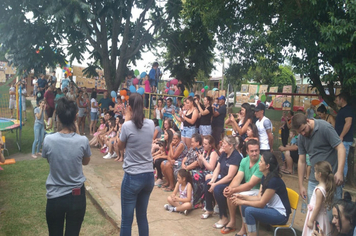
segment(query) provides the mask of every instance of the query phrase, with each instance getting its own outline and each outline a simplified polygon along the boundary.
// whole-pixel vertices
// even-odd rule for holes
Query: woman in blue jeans
[[[229,136],[225,136],[222,142],[222,146],[220,149],[221,154],[216,167],[211,178],[207,180],[206,184],[204,197],[206,202],[206,212],[201,215],[201,219],[205,219],[213,215],[213,208],[214,196],[219,208],[220,220],[213,225],[214,228],[219,229],[223,228],[229,221],[227,217],[227,210],[228,210],[226,198],[223,194],[223,190],[228,186],[236,174],[238,170],[242,157],[235,148],[236,144],[236,140],[235,137]]]
[[[41,156],[40,149],[44,136],[45,131],[44,126],[44,117],[45,107],[45,103],[42,99],[40,102],[39,100],[39,106],[34,109],[35,118],[34,127],[34,141],[32,147],[32,156],[33,158],[37,158],[37,155]],[[36,148],[37,145],[37,152],[35,152]]]
[[[242,205],[242,210],[243,220],[247,227],[248,233],[249,236],[255,236],[257,232],[256,223],[258,221],[268,224],[279,225],[285,224],[288,221],[291,210],[287,190],[285,184],[281,178],[279,172],[279,166],[276,157],[270,152],[265,152],[260,159],[259,165],[259,169],[263,174],[259,195],[257,196],[250,196],[238,194],[232,196],[232,202],[236,205]]]
[[[151,153],[153,134],[154,136],[154,124],[152,120],[146,119],[144,118],[143,107],[143,97],[136,93],[130,95],[128,105],[125,110],[125,122],[122,126],[121,132],[118,144],[120,150],[125,149],[123,168],[125,172],[121,187],[121,210],[122,208],[120,235],[123,236],[130,236],[135,208],[136,210],[136,219],[140,236],[144,236],[149,235],[149,230],[147,218],[147,209],[150,195],[154,186],[153,161]]]

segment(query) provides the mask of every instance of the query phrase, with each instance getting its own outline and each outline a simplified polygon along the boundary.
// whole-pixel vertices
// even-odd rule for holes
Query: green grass
[[[21,161],[15,164],[3,166],[4,170],[0,172],[0,223],[0,235],[48,235],[45,212],[46,204],[46,193],[45,184],[49,171],[49,165],[45,159],[39,159],[35,160]],[[87,200],[87,209],[84,221],[82,226],[81,235],[112,235],[117,234],[117,230],[101,215],[88,198]]]
[[[22,128],[21,143],[21,152],[24,153],[31,153],[32,149],[32,145],[34,138],[33,125],[34,127],[34,118],[33,109],[30,101],[26,101],[26,105],[27,121],[24,121],[24,124]],[[5,135],[6,139],[6,145],[10,155],[14,154],[19,152],[16,143],[16,131],[10,132],[12,131],[7,131],[2,133],[2,135]],[[6,151],[4,155],[7,155]]]

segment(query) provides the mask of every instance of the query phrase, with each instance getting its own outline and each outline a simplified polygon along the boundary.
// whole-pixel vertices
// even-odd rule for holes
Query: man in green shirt
[[[252,196],[259,194],[260,183],[263,175],[259,170],[260,150],[259,141],[252,139],[247,142],[246,147],[248,156],[243,159],[240,164],[239,170],[237,174],[231,182],[229,186],[224,189],[224,195],[227,199],[228,207],[229,211],[230,219],[229,223],[220,231],[228,232],[234,230],[236,226],[236,210],[237,206],[232,203],[231,196],[236,193]],[[243,223],[241,230],[236,235],[243,235],[247,232]],[[242,183],[243,179],[246,182]]]

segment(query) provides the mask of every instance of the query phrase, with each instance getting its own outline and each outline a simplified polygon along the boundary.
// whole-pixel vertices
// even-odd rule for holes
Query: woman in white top
[[[163,111],[163,100],[161,97],[159,100],[158,98],[156,109],[155,107],[156,118],[159,122],[159,127],[163,128],[162,127]]]
[[[91,116],[90,131],[90,135],[93,135],[96,131],[96,124],[98,117],[98,103],[96,99],[97,98],[97,94],[94,90],[91,94],[91,102],[90,100],[91,108]]]

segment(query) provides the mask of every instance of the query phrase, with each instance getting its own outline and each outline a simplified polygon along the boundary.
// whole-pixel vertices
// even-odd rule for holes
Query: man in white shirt
[[[268,118],[264,116],[265,106],[264,104],[260,103],[259,103],[255,109],[255,115],[258,120],[256,122],[256,126],[258,130],[259,135],[260,147],[260,153],[262,156],[264,152],[269,151],[273,152],[273,135],[272,131],[273,127],[272,122]]]

